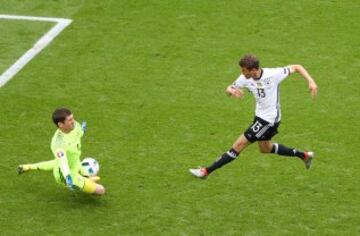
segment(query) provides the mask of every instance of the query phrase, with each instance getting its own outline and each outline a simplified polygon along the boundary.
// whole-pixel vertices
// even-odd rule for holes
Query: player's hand
[[[231,85],[227,87],[226,91],[229,95],[234,97],[239,98],[243,97],[244,94],[243,90],[239,89],[232,85]]]
[[[85,121],[83,121],[81,125],[81,127],[84,133],[86,132],[87,128],[87,122]]]
[[[309,82],[309,90],[311,93],[311,95],[313,99],[317,96],[317,92],[318,88],[315,82],[314,81],[310,81],[312,82]]]
[[[73,185],[72,177],[69,175],[68,174],[65,178],[66,182],[66,185],[72,190],[76,189],[75,188],[74,183]]]

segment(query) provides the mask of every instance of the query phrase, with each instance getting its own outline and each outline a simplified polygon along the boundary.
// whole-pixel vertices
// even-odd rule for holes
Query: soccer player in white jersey
[[[281,117],[279,93],[279,86],[281,82],[291,74],[296,72],[303,76],[307,80],[309,89],[313,98],[316,97],[318,88],[314,80],[303,66],[299,65],[290,65],[278,68],[261,68],[259,61],[254,55],[245,55],[239,62],[242,73],[235,82],[226,88],[227,94],[236,98],[243,98],[245,88],[255,97],[256,105],[255,117],[252,124],[249,127],[235,142],[230,150],[226,152],[210,166],[206,168],[189,169],[190,173],[196,177],[201,178],[206,178],[210,173],[237,158],[241,151],[254,142],[258,142],[260,152],[265,153],[272,153],[284,156],[296,157],[300,159],[304,162],[307,169],[311,167],[312,160],[314,157],[314,152],[301,151],[296,149],[287,147],[281,144],[271,142],[272,137],[277,134],[277,130],[279,126]]]

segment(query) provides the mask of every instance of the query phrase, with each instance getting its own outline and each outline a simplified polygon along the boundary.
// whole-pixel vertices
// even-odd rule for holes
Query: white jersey
[[[263,68],[261,74],[260,79],[255,80],[252,78],[247,79],[242,73],[233,84],[236,88],[246,88],[252,93],[255,98],[256,102],[256,108],[255,115],[268,122],[272,123],[276,123],[280,121],[281,117],[280,105],[279,88],[280,83],[290,74],[290,68],[286,67],[279,68]]]

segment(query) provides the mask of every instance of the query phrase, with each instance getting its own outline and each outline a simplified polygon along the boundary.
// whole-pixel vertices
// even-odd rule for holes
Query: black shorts
[[[273,124],[266,121],[256,116],[255,117],[253,123],[244,133],[245,137],[252,143],[256,141],[261,141],[272,140],[270,139],[278,133],[277,127],[278,128],[280,124],[280,122]]]

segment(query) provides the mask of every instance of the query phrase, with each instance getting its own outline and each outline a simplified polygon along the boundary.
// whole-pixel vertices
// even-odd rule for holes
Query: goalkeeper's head
[[[65,108],[57,108],[53,113],[52,118],[54,123],[62,132],[67,133],[68,133],[74,129],[75,125],[75,121],[72,113],[69,109]]]

